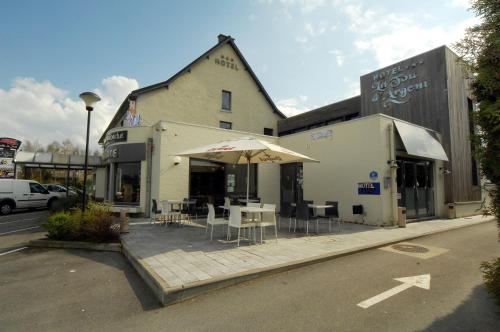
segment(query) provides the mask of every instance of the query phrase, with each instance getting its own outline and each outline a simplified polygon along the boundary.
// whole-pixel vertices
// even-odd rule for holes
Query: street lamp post
[[[100,101],[100,97],[96,94],[92,92],[82,92],[79,96],[85,103],[86,109],[88,112],[87,124],[86,139],[85,155],[84,168],[84,179],[83,194],[82,211],[86,211],[86,201],[87,197],[86,186],[87,177],[88,155],[89,134],[91,114],[93,110],[96,103]]]

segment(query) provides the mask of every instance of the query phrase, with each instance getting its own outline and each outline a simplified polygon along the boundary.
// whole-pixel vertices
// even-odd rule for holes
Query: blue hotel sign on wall
[[[362,183],[358,183],[358,194],[361,195],[380,195],[380,182],[366,182]]]

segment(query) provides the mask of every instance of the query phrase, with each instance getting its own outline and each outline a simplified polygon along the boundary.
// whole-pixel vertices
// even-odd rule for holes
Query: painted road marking
[[[0,234],[0,235],[4,235],[14,233],[23,231],[36,228],[38,228],[41,226],[32,226],[34,227],[30,227],[22,229],[12,231],[1,233]]]
[[[22,247],[20,248],[19,248],[12,250],[2,253],[0,253],[0,256],[6,255],[12,253],[23,250],[29,248],[27,247]]]
[[[356,305],[365,309],[369,307],[393,296],[405,290],[414,286],[428,290],[430,287],[430,274],[414,276],[409,277],[397,278],[393,279],[404,283],[386,291],[373,297],[359,303]]]
[[[11,223],[22,222],[34,220],[40,219],[38,218],[28,218],[30,219],[25,219],[12,221],[4,222],[0,222],[0,225],[9,224]]]

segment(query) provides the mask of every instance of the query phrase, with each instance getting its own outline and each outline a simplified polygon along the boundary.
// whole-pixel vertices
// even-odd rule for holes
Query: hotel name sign
[[[411,95],[417,91],[425,89],[430,86],[430,82],[420,77],[417,73],[418,67],[424,65],[424,59],[412,61],[405,65],[398,65],[386,70],[380,71],[372,75],[373,82],[371,87],[372,89],[372,97],[371,99],[373,103],[381,102],[383,106],[387,108],[394,104],[404,104],[409,102]]]
[[[215,61],[215,64],[231,69],[237,71],[239,70],[238,65],[235,63],[234,58],[228,56],[220,55],[220,57],[216,57],[214,61]]]

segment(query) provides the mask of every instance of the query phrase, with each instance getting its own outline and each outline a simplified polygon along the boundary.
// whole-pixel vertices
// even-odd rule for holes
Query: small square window
[[[273,128],[264,128],[264,135],[273,136]]]
[[[228,129],[228,130],[232,129],[232,124],[231,122],[221,121],[219,123],[219,127],[223,129]]]
[[[232,92],[223,90],[222,93],[222,110],[225,111],[231,111],[231,93]]]

